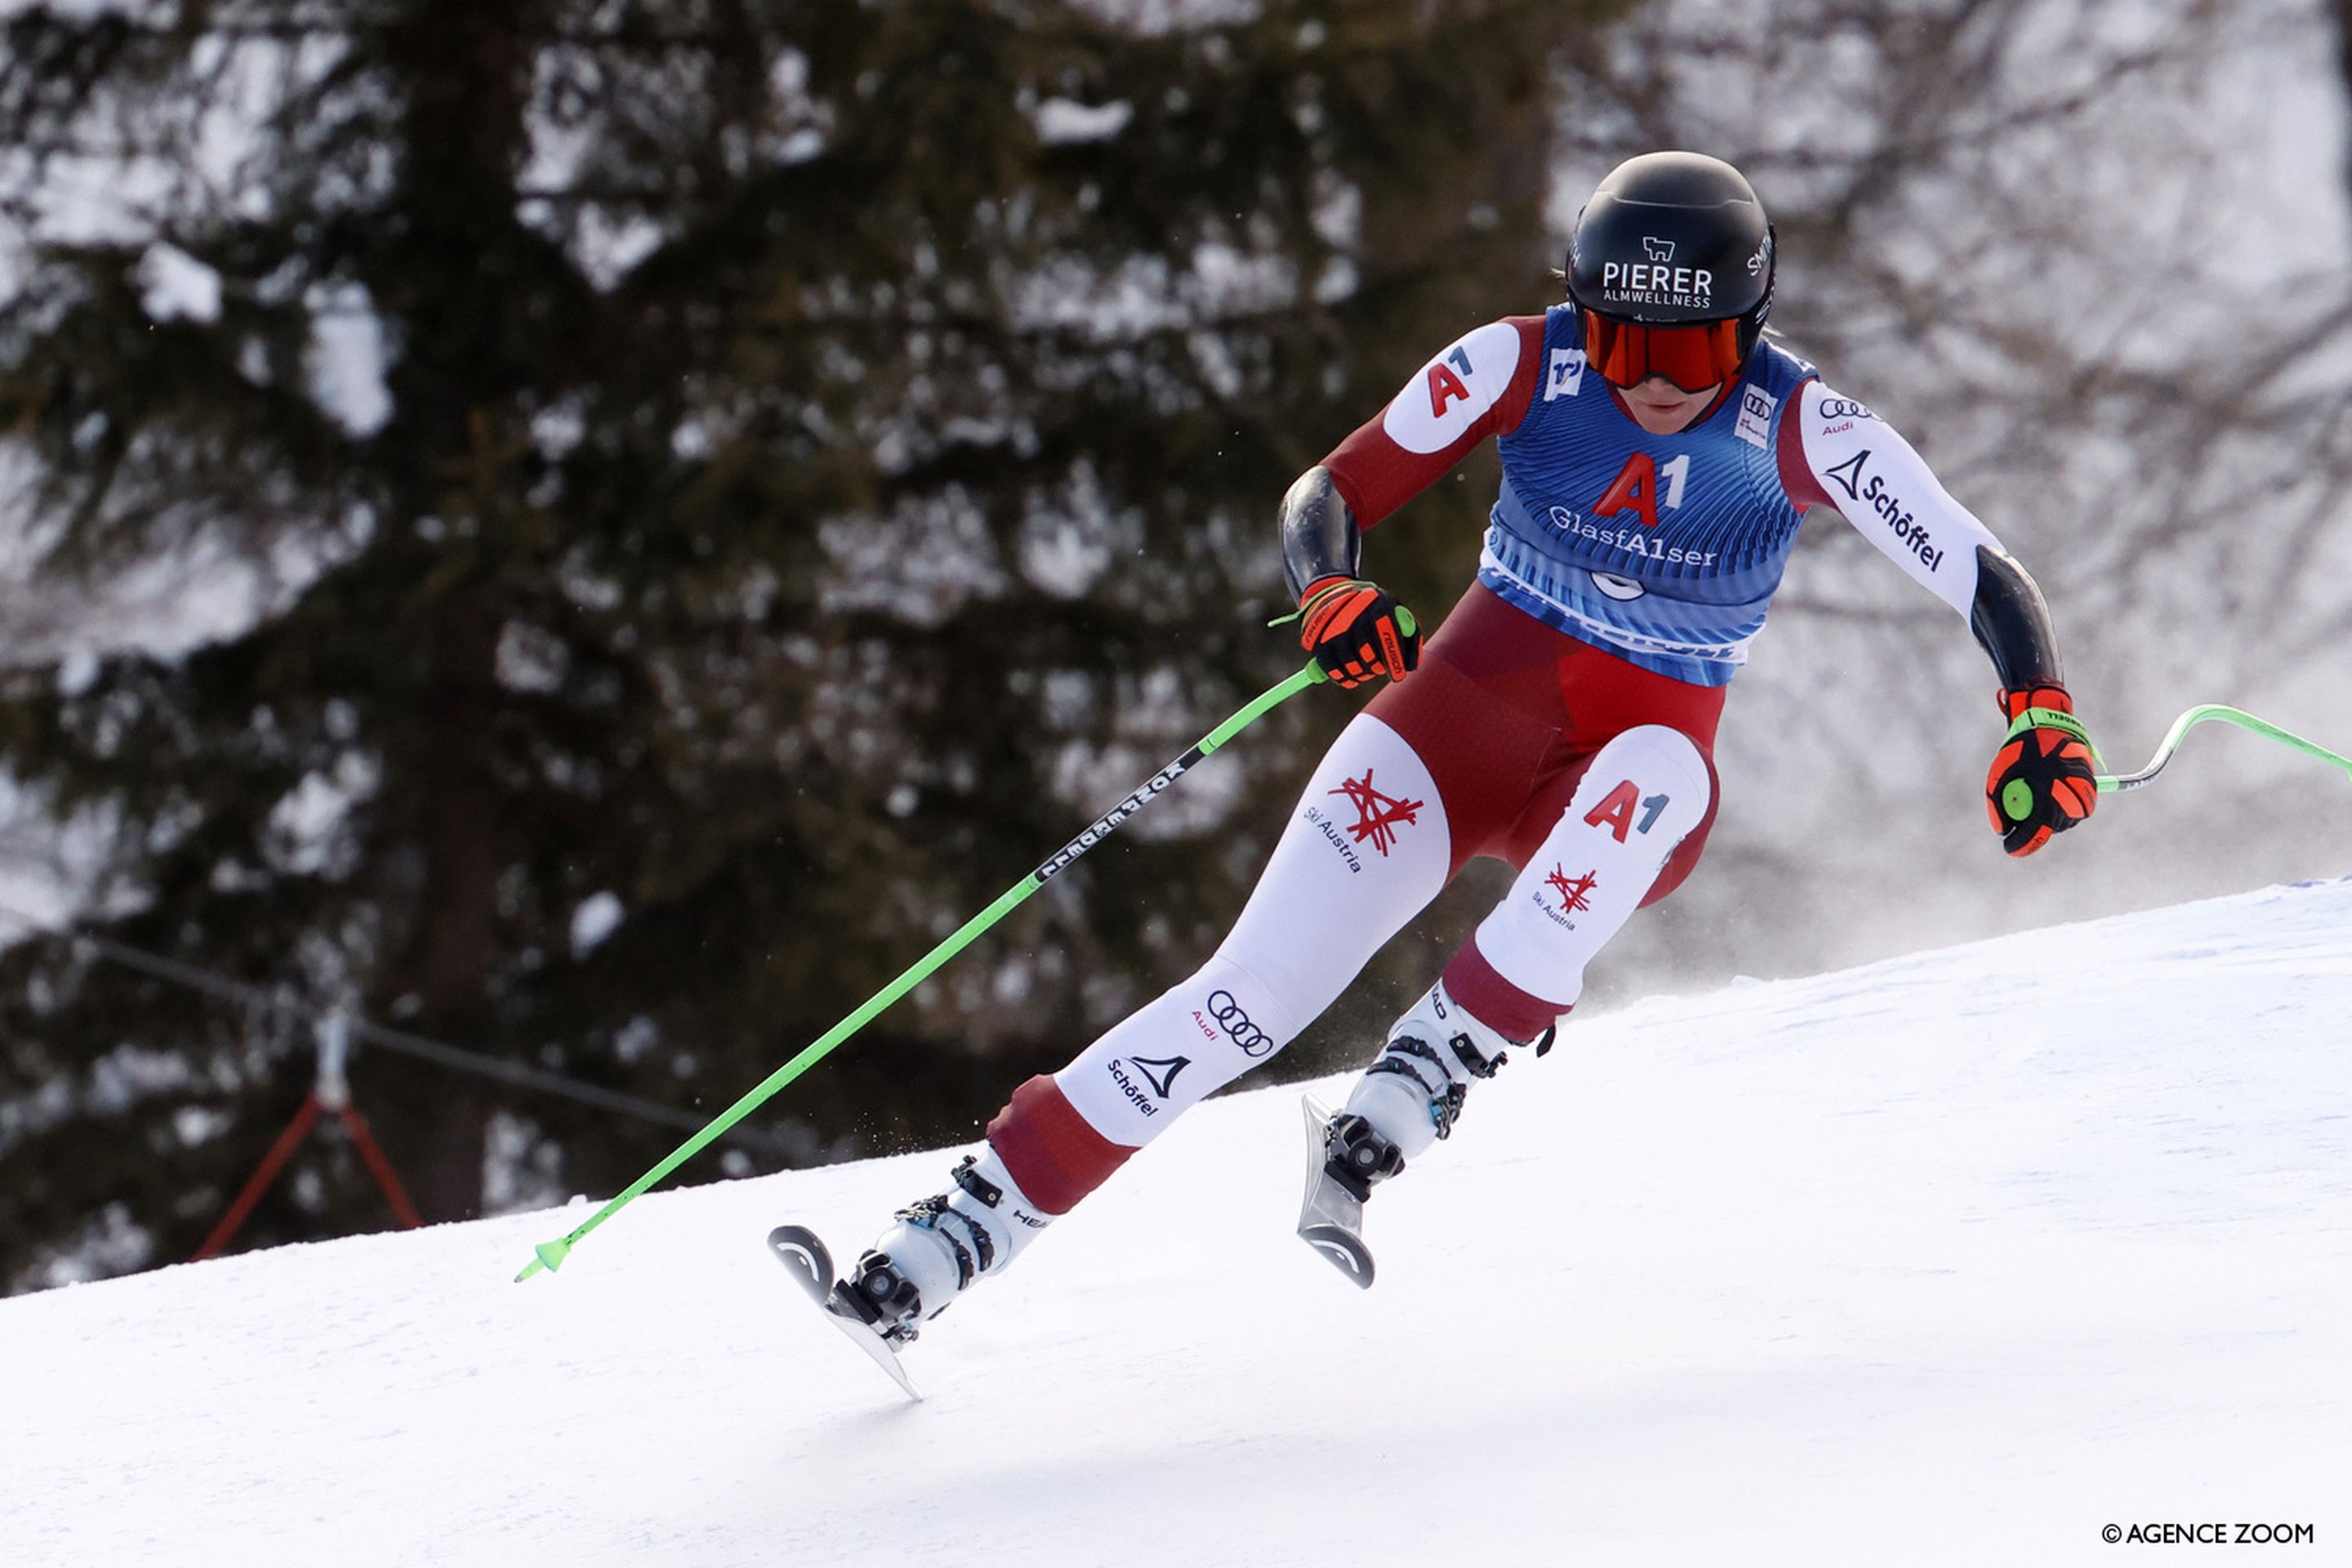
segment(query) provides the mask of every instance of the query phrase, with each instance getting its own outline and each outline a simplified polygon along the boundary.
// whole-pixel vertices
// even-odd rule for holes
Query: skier
[[[1604,178],[1575,223],[1562,304],[1480,327],[1436,354],[1389,405],[1289,488],[1279,513],[1287,583],[1302,607],[1302,644],[1339,686],[1387,681],[1318,763],[1251,898],[1222,946],[1199,971],[1109,1030],[1057,1073],[1021,1084],[943,1193],[906,1208],[835,1291],[835,1307],[899,1345],[978,1280],[991,1277],[1194,1103],[1276,1053],[1330,1005],[1376,951],[1477,854],[1502,858],[1519,872],[1509,891],[1401,1018],[1325,1131],[1328,1175],[1360,1199],[1451,1132],[1472,1085],[1494,1075],[1511,1048],[1541,1042],[1579,998],[1586,965],[1638,908],[1671,894],[1696,864],[1717,807],[1712,746],[1728,683],[1749,654],[1806,511],[1827,507],[1964,617],[1994,664],[2007,730],[1988,775],[1987,809],[2011,856],[2031,855],[2096,805],[2093,755],[2064,687],[2047,607],[2034,582],[1891,427],[1763,333],[1776,272],[1775,236],[1748,182],[1727,163],[1686,152],[1633,157]],[[1361,535],[1494,436],[1504,472],[1474,583],[1427,645],[1391,595],[1359,574]]]

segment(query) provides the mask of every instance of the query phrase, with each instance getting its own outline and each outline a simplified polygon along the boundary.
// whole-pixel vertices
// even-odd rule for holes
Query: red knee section
[[[1054,1216],[1065,1214],[1102,1184],[1138,1151],[1106,1139],[1074,1109],[1051,1076],[1039,1075],[1022,1084],[987,1128],[987,1139],[1021,1190],[1038,1208]]]
[[[1531,1041],[1538,1037],[1570,1009],[1568,1005],[1535,996],[1500,974],[1479,952],[1474,937],[1460,948],[1443,972],[1442,979],[1448,995],[1482,1023],[1512,1040]]]

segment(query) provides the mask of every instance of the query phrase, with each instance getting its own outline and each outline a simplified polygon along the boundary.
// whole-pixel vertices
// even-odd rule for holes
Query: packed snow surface
[[[47,1564],[683,1564],[2101,1563],[2139,1560],[2100,1538],[2106,1525],[2311,1525],[2308,1543],[2200,1550],[2294,1563],[2352,1563],[2352,881],[2252,893],[1575,1020],[1554,1053],[1477,1089],[1460,1129],[1370,1205],[1380,1283],[1361,1294],[1291,1235],[1302,1172],[1297,1089],[1239,1094],[1201,1107],[995,1281],[935,1323],[907,1358],[928,1398],[912,1405],[812,1311],[761,1244],[772,1223],[797,1217],[854,1254],[898,1205],[943,1184],[940,1152],[654,1194],[584,1241],[559,1275],[512,1284],[516,1269],[584,1209],[295,1247],[0,1301],[0,1563]]]

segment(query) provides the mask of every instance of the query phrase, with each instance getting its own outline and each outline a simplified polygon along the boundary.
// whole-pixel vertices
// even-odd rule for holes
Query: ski
[[[1363,1201],[1328,1173],[1328,1134],[1333,1112],[1310,1096],[1303,1097],[1308,1156],[1306,1185],[1297,1234],[1360,1288],[1370,1289],[1374,1279],[1374,1261],[1361,1237]]]
[[[910,1399],[921,1399],[901,1363],[897,1349],[854,1313],[834,1302],[837,1288],[834,1266],[825,1245],[810,1229],[787,1224],[772,1230],[767,1239],[771,1250],[813,1302],[824,1310],[828,1320],[889,1375]]]

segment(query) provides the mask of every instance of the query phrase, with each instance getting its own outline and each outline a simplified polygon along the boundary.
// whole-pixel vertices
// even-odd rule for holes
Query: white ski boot
[[[1506,1062],[1506,1050],[1519,1045],[1475,1019],[1448,995],[1441,981],[1392,1026],[1384,1048],[1355,1084],[1344,1109],[1335,1114],[1307,1098],[1308,1169],[1297,1234],[1360,1288],[1369,1289],[1375,1277],[1374,1258],[1363,1237],[1363,1207],[1373,1185],[1402,1172],[1407,1162],[1450,1134],[1473,1081],[1491,1077]],[[1536,1044],[1538,1054],[1549,1047],[1550,1030]]]
[[[1505,1064],[1507,1049],[1528,1043],[1507,1039],[1454,1003],[1440,981],[1392,1025],[1383,1049],[1357,1082],[1328,1131],[1328,1148],[1333,1177],[1366,1197],[1371,1184],[1397,1173],[1436,1142],[1449,1136],[1473,1082],[1492,1077]],[[1549,1033],[1538,1049],[1549,1047]]]
[[[917,1339],[919,1323],[934,1318],[978,1279],[1000,1273],[1053,1217],[1034,1206],[1013,1182],[992,1146],[966,1157],[952,1173],[952,1188],[898,1211],[895,1223],[859,1259],[855,1272],[837,1284],[835,1294],[883,1338],[898,1346]]]

